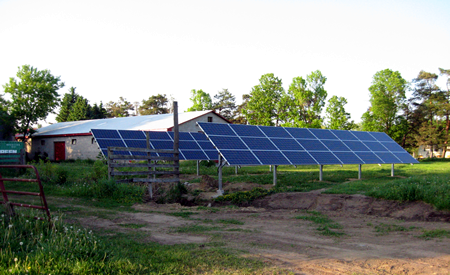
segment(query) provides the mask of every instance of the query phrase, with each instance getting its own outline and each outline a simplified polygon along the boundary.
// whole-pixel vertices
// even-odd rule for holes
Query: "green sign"
[[[24,147],[23,143],[21,142],[7,141],[0,141],[0,163],[10,162],[12,161],[11,156],[10,156],[6,154],[18,154]],[[15,157],[15,159],[19,159],[17,158]],[[13,161],[16,162],[18,161]]]

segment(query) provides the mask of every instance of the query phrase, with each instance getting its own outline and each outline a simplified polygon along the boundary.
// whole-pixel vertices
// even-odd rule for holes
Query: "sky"
[[[446,0],[372,0],[344,0],[340,1],[324,0],[189,0],[130,0],[126,1],[106,0],[0,0],[0,85],[8,83],[10,77],[15,77],[19,67],[28,64],[41,70],[48,69],[66,84],[59,92],[62,96],[71,87],[76,87],[76,92],[89,100],[91,104],[117,100],[122,97],[134,104],[157,94],[166,94],[178,101],[180,113],[192,105],[189,99],[191,89],[201,89],[213,96],[224,88],[236,96],[237,103],[241,103],[243,94],[248,94],[263,74],[272,73],[283,81],[283,87],[287,90],[294,77],[305,76],[318,69],[328,78],[325,85],[329,100],[333,95],[345,97],[349,103],[345,106],[354,121],[359,123],[362,115],[370,105],[368,89],[375,73],[388,68],[399,72],[409,82],[422,70],[439,74],[438,68],[450,69],[450,1]],[[443,76],[437,82],[443,89],[446,83]],[[55,122],[55,115],[47,117],[46,123]]]

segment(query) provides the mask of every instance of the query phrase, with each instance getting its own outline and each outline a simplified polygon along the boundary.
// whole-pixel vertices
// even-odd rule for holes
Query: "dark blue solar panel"
[[[179,143],[179,149],[182,149],[184,151],[185,149],[192,150],[200,150],[200,148],[197,143],[198,142],[192,141],[180,140]],[[173,144],[172,147],[173,149]]]
[[[291,138],[291,135],[284,129],[286,128],[279,127],[263,126],[259,126],[260,130],[262,130],[268,137],[285,138]]]
[[[107,157],[108,156],[107,151],[107,149],[101,149],[102,152],[105,157]]]
[[[281,150],[283,151],[287,150],[296,151],[301,151],[305,149],[296,141],[297,140],[290,138],[292,139],[271,138],[272,142]]]
[[[149,138],[152,140],[170,140],[170,138],[168,134],[168,132],[151,132],[150,130],[149,134]]]
[[[256,138],[242,137],[242,139],[247,145],[251,150],[277,150],[277,149],[271,142],[268,138]]]
[[[283,153],[285,154],[285,156],[290,160],[293,165],[313,165],[318,164],[307,152],[303,151],[287,151]]]
[[[337,139],[337,138],[330,130],[322,129],[309,129],[317,138],[321,140],[326,139]]]
[[[386,163],[401,163],[401,161],[392,154],[393,153],[387,152],[377,152],[376,155]]]
[[[191,134],[194,138],[195,140],[200,141],[206,141],[208,140],[205,134],[201,133],[199,133],[191,132]]]
[[[311,133],[308,129],[304,128],[285,128],[294,138],[301,139],[316,139]]]
[[[126,147],[123,141],[118,139],[117,140],[109,139],[97,139],[97,142],[100,148],[115,147]]]
[[[194,140],[190,134],[189,132],[179,132],[179,138],[180,142],[182,140],[192,140],[190,141]],[[170,136],[173,140],[174,138],[174,132],[167,132]]]
[[[121,130],[119,130],[119,132],[123,139],[141,139],[146,140],[146,138],[145,134],[141,131],[122,130]]]
[[[226,149],[248,149],[245,145],[238,137],[222,136],[211,136],[210,138],[213,143],[217,148]]]
[[[208,156],[209,160],[218,160],[218,151],[216,150],[206,150],[204,151],[207,156]]]
[[[370,142],[368,141],[364,144],[368,147],[373,151],[380,152],[384,152],[388,151],[380,142],[374,141],[376,142]]]
[[[352,152],[334,152],[335,155],[341,160],[343,164],[360,164],[362,163],[361,159]]]
[[[168,141],[160,140],[152,140],[151,143],[154,147],[156,149],[173,149],[173,141],[166,140]]]
[[[204,150],[213,150],[217,152],[215,149],[215,148],[210,141],[197,141],[200,147]]]
[[[384,141],[391,142],[392,140],[386,133],[380,132],[369,132],[373,137],[379,141]]]
[[[406,163],[417,163],[419,162],[408,153],[406,152],[404,153],[394,153],[394,154],[401,162]]]
[[[363,142],[357,141],[344,141],[345,144],[353,151],[369,151],[371,150],[362,143]]]
[[[370,134],[366,132],[352,131],[352,132],[359,140],[364,141],[375,141],[375,140]]]
[[[101,138],[116,139],[120,139],[120,137],[117,131],[118,130],[109,130],[95,129],[91,129],[92,134],[94,135],[96,139]]]
[[[208,160],[208,158],[202,151],[198,150],[183,150],[182,152],[186,160]],[[216,157],[217,159],[217,156]]]
[[[290,165],[291,163],[278,151],[259,151],[255,150],[253,152],[264,165]]]
[[[208,132],[214,133],[213,135],[233,136],[237,136],[236,135],[229,126],[229,124],[216,124],[210,123],[198,122],[199,126],[200,125],[204,132]]]
[[[328,164],[341,164],[341,162],[330,152],[323,152],[311,151],[310,154],[316,159],[318,163],[323,165]]]
[[[383,161],[377,157],[374,153],[370,152],[356,152],[356,154],[365,162],[363,163],[370,164],[379,164],[383,163]]]
[[[147,140],[124,140],[126,145],[126,147],[141,148],[147,148],[146,141]],[[152,148],[151,144],[150,143],[150,148]]]
[[[402,152],[402,153],[406,151],[399,145],[395,142],[382,142],[382,143],[389,151],[394,152]]]
[[[352,133],[351,131],[337,130],[330,130],[341,140],[358,140]]]
[[[329,150],[334,152],[337,151],[350,151],[350,150],[343,142],[336,140],[322,140],[322,141],[326,147],[328,147]]]
[[[243,136],[252,137],[265,137],[264,133],[256,126],[250,125],[244,125],[234,124],[230,124],[230,127],[235,131],[238,136],[245,137]]]
[[[261,165],[261,164],[250,151],[246,150],[228,150],[224,149],[226,150],[221,150],[221,153],[226,160],[230,165]]]
[[[302,140],[298,139],[298,142],[308,151],[330,151],[318,140]]]

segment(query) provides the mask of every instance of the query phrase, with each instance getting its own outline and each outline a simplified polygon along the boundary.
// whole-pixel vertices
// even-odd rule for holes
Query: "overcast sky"
[[[92,103],[115,101],[121,96],[131,102],[140,101],[158,93],[172,95],[179,103],[180,112],[192,106],[189,100],[191,89],[201,89],[213,96],[225,87],[241,102],[242,95],[249,92],[263,74],[272,73],[283,80],[283,86],[287,90],[294,77],[305,76],[315,70],[320,70],[327,77],[326,88],[329,98],[334,95],[346,97],[348,101],[346,108],[357,123],[369,106],[369,87],[375,72],[388,68],[400,72],[407,81],[411,81],[422,70],[437,73],[439,67],[450,69],[450,0],[365,1],[359,0],[338,1],[254,0],[179,0],[108,1],[84,0],[0,0],[0,84],[4,85],[15,76],[19,66],[26,64],[42,69],[50,69],[53,75],[60,76],[67,86],[58,92],[63,95],[72,86]],[[54,122],[53,116],[46,122]],[[439,84],[444,87],[442,78]]]

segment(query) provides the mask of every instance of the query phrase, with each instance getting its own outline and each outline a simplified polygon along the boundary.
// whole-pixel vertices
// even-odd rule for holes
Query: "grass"
[[[180,211],[182,212],[176,212],[168,213],[166,214],[178,217],[186,218],[190,218],[191,215],[198,214],[194,212],[184,211]]]
[[[319,212],[315,211],[306,211],[306,213],[310,215],[302,216],[298,216],[294,218],[304,220],[310,221],[319,226],[315,229],[322,235],[335,237],[339,237],[345,234],[345,233],[338,231],[335,230],[338,229],[342,229],[342,226],[339,224],[330,219],[325,215]]]
[[[417,229],[419,228],[414,226],[406,227],[400,225],[392,224],[387,224],[381,223],[373,227],[378,234],[382,235],[386,235],[390,233],[391,232],[403,232],[412,231]]]
[[[423,234],[417,237],[422,238],[428,240],[435,238],[442,238],[447,237],[445,238],[450,238],[450,230],[440,229],[436,229],[432,230],[422,230]]]

